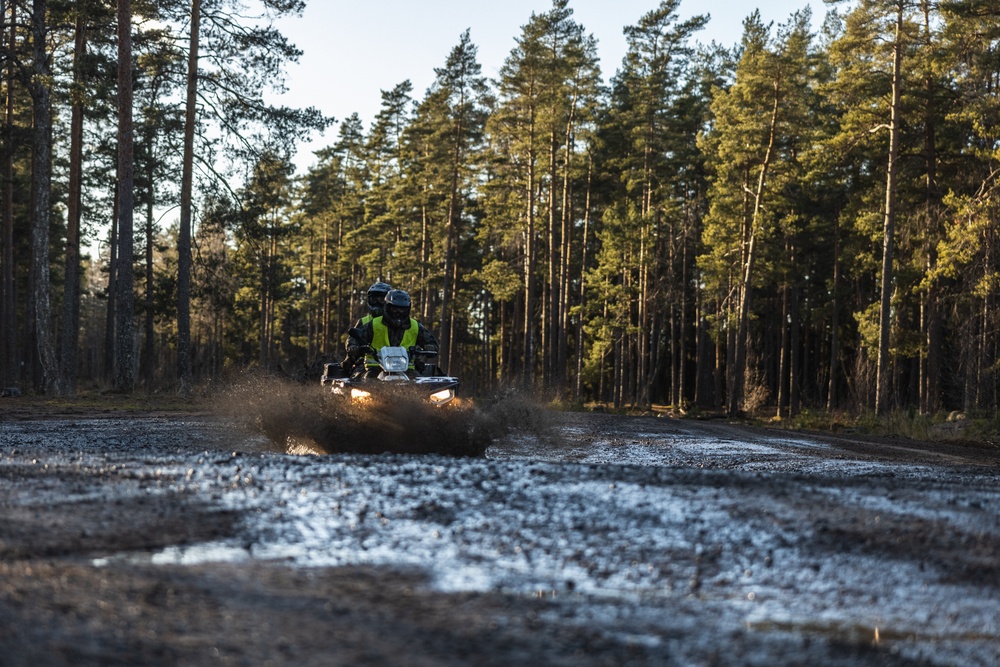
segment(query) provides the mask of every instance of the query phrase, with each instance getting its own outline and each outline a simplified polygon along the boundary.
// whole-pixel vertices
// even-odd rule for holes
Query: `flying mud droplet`
[[[279,451],[296,454],[363,453],[439,454],[458,457],[483,456],[493,441],[515,429],[544,432],[548,422],[545,411],[530,399],[513,390],[505,389],[482,401],[482,409],[474,401],[460,400],[439,408],[404,391],[385,391],[362,402],[353,402],[345,397],[332,395],[328,389],[314,385],[305,385],[278,378],[249,374],[229,384],[229,389],[214,398],[213,407],[216,412],[237,420],[248,429],[265,435]]]

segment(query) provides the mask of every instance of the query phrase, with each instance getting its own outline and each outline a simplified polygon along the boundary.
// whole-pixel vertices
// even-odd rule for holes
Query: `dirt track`
[[[558,415],[545,433],[519,429],[495,441],[483,459],[395,455],[294,456],[217,418],[134,414],[126,418],[0,419],[0,664],[226,664],[382,665],[641,664],[992,665],[1000,663],[1000,458],[996,448],[778,433],[723,424],[600,415]]]

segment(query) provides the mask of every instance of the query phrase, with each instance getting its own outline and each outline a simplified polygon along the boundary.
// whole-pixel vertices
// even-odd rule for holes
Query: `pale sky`
[[[464,30],[469,29],[485,77],[494,79],[532,13],[542,13],[551,9],[551,0],[307,0],[307,7],[302,17],[281,20],[279,30],[304,52],[298,63],[287,66],[289,92],[272,101],[295,107],[315,106],[338,123],[300,149],[296,162],[301,171],[315,162],[312,152],[335,142],[338,124],[356,111],[367,129],[381,105],[381,93],[408,79],[413,83],[413,98],[420,101],[433,81],[435,68],[441,68]],[[733,46],[740,40],[743,19],[758,7],[765,22],[784,23],[794,11],[812,6],[814,28],[821,26],[825,9],[822,0],[682,0],[679,14],[682,20],[699,13],[712,16],[707,27],[695,36],[695,41]],[[603,76],[607,80],[617,71],[627,48],[622,30],[659,5],[659,0],[569,0],[574,19],[597,38]]]

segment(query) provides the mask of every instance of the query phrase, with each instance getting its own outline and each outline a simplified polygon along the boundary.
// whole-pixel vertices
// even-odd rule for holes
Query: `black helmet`
[[[391,286],[383,282],[375,282],[367,291],[367,305],[373,317],[378,317],[382,314],[386,296],[392,289]]]
[[[409,325],[411,306],[411,300],[407,292],[399,289],[393,289],[386,295],[384,308],[383,321],[389,326],[396,329],[407,328]]]

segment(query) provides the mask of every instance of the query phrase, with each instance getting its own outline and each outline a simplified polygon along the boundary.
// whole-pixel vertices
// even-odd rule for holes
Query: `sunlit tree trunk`
[[[134,347],[134,285],[133,276],[134,254],[133,218],[134,210],[134,154],[132,70],[131,0],[118,0],[118,114],[119,264],[117,317],[116,332],[116,362],[115,389],[122,392],[134,391],[136,373]]]
[[[899,0],[897,6],[897,14],[893,52],[892,91],[889,130],[889,150],[886,183],[885,210],[883,232],[883,251],[881,275],[878,360],[877,364],[875,414],[885,414],[889,408],[890,380],[890,344],[892,313],[891,304],[893,273],[893,259],[896,200],[897,161],[899,150],[902,53],[904,2]]]
[[[535,165],[536,159],[534,142],[535,138],[535,126],[534,109],[531,109],[529,124],[529,145],[527,155],[527,221],[524,257],[524,272],[525,278],[523,360],[523,381],[528,386],[533,385],[534,353],[535,264],[536,260],[536,180]]]
[[[840,358],[839,343],[839,303],[838,296],[840,273],[840,240],[839,215],[834,218],[833,265],[833,271],[831,291],[831,323],[830,346],[829,375],[829,383],[827,397],[827,410],[831,411],[837,407],[837,370]]]
[[[333,348],[332,344],[333,338],[330,323],[331,314],[330,301],[331,301],[329,255],[329,218],[324,214],[323,221],[323,234],[321,266],[321,299],[322,355],[326,356],[332,353]]]
[[[779,322],[780,340],[777,384],[776,417],[781,418],[787,416],[788,412],[786,406],[788,395],[789,355],[789,327],[788,323],[789,309],[789,287],[786,282],[781,288],[781,299],[782,305]]]
[[[588,151],[586,191],[584,210],[584,223],[581,244],[581,258],[579,298],[581,311],[577,325],[576,373],[575,396],[578,400],[582,398],[582,386],[584,351],[584,330],[583,321],[584,317],[583,306],[586,302],[586,274],[588,267],[588,251],[592,187],[593,165],[593,155]]]
[[[688,401],[688,396],[687,363],[689,339],[688,332],[690,328],[689,317],[690,312],[689,289],[690,272],[691,268],[690,225],[692,214],[686,211],[684,218],[684,227],[682,235],[681,279],[679,289],[680,331],[678,347],[677,397],[674,403],[679,407],[685,407]]]
[[[562,194],[560,222],[560,239],[558,281],[558,295],[556,308],[555,329],[554,382],[559,392],[566,392],[568,352],[568,339],[570,298],[569,289],[569,277],[572,247],[572,229],[571,224],[574,208],[572,203],[571,172],[575,129],[576,95],[574,99],[566,129],[564,158],[562,167]]]
[[[559,223],[560,219],[559,208],[556,204],[556,197],[558,178],[558,161],[559,141],[556,129],[553,125],[549,133],[548,168],[548,228],[547,232],[548,242],[546,265],[547,274],[543,282],[543,296],[541,325],[541,349],[545,386],[552,388],[555,370],[555,357],[558,323],[558,300],[559,296],[558,281]]]
[[[790,291],[789,321],[790,335],[789,346],[789,376],[788,380],[789,392],[789,415],[793,416],[800,411],[802,381],[802,353],[803,349],[800,300],[800,289],[796,280]],[[791,249],[791,265],[796,267],[796,248],[793,242]]]
[[[756,246],[758,238],[757,232],[762,208],[765,183],[775,145],[780,93],[779,85],[775,83],[773,90],[774,95],[769,128],[767,149],[759,171],[758,180],[754,193],[753,213],[749,223],[749,236],[746,248],[745,260],[740,278],[738,315],[735,345],[733,393],[729,396],[728,412],[732,417],[741,409],[745,393],[746,362],[748,347],[749,317],[753,274],[757,251]]]
[[[12,58],[7,64],[6,80],[4,150],[3,161],[4,186],[2,220],[3,226],[0,286],[2,297],[0,304],[0,343],[4,352],[0,358],[3,368],[0,374],[4,387],[13,385],[21,375],[18,371],[20,358],[17,342],[18,322],[15,293],[14,266],[13,210],[14,116],[14,63]],[[10,54],[16,50],[16,6],[12,1],[0,8],[0,15],[5,21],[9,5],[10,23],[3,25]]]
[[[117,293],[119,245],[118,241],[119,207],[119,190],[116,184],[108,248],[108,275],[107,300],[105,318],[104,353],[104,377],[109,380],[113,380],[115,373],[114,360]]]
[[[76,388],[77,350],[79,335],[80,273],[80,245],[82,149],[83,141],[83,97],[82,61],[86,52],[86,15],[81,11],[77,18],[75,33],[74,64],[74,81],[71,110],[69,183],[67,221],[67,233],[60,347],[60,391],[65,394],[73,394]]]
[[[447,370],[451,363],[451,349],[454,333],[454,294],[457,290],[458,272],[457,252],[460,236],[461,210],[460,209],[459,176],[462,160],[462,140],[464,132],[464,120],[460,118],[455,130],[449,188],[449,200],[446,226],[444,280],[441,305],[441,318],[440,363]],[[464,107],[464,95],[459,101],[459,108]]]
[[[46,24],[47,0],[34,0],[32,16],[33,50],[33,68],[31,86],[34,120],[33,145],[33,187],[34,193],[32,231],[32,313],[40,374],[39,385],[44,393],[51,394],[58,390],[58,369],[51,317],[49,248],[51,215],[52,145],[51,70],[48,50],[48,33]]]
[[[421,310],[420,315],[421,321],[429,322],[431,314],[431,288],[428,277],[428,269],[430,262],[430,228],[426,203],[421,203],[421,238],[420,251],[421,255],[420,270],[420,277],[421,293],[420,306]]]
[[[178,378],[182,393],[190,393],[192,386],[191,333],[190,306],[191,290],[191,238],[194,141],[196,116],[200,18],[201,14],[201,0],[191,0],[190,38],[188,58],[186,102],[181,193],[181,206],[178,242],[177,319],[177,350]]]
[[[156,364],[155,360],[154,277],[154,255],[155,233],[153,183],[155,178],[153,161],[149,159],[147,166],[147,180],[150,190],[146,203],[145,246],[144,328],[143,349],[140,365],[147,392],[152,392]]]

